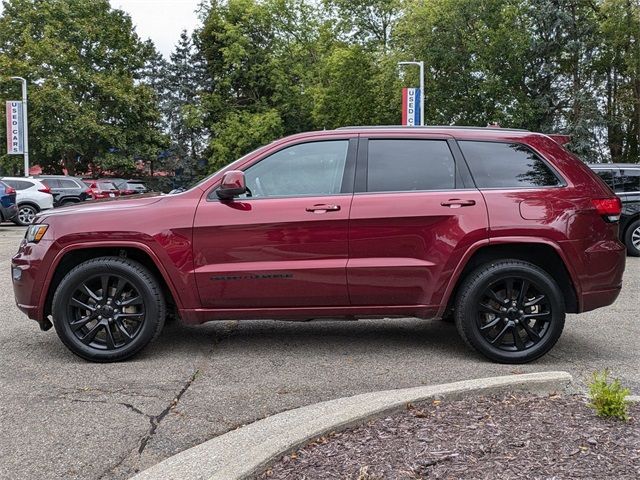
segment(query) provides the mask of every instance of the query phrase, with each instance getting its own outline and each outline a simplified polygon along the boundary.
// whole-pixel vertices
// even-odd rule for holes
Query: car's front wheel
[[[456,299],[455,318],[457,329],[466,343],[488,358],[496,362],[517,364],[532,361],[547,353],[555,344],[562,333],[565,317],[565,303],[561,290],[551,275],[533,264],[518,260],[502,260],[486,264],[476,269],[463,281]]]
[[[22,204],[18,206],[18,212],[13,221],[16,225],[26,226],[30,225],[33,221],[39,210],[34,206],[29,204]]]
[[[105,362],[124,360],[136,354],[160,333],[165,319],[165,302],[162,290],[155,277],[143,265],[130,259],[117,257],[101,257],[86,261],[76,266],[63,278],[54,295],[52,307],[53,324],[60,339],[75,354],[90,361]]]

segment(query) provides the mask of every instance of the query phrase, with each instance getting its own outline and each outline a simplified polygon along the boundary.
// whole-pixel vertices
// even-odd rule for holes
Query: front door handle
[[[452,199],[449,199],[449,200],[441,202],[441,206],[446,206],[452,208],[459,208],[465,206],[472,206],[476,204],[475,200]]]
[[[317,204],[310,207],[307,207],[306,210],[307,212],[320,213],[325,213],[329,211],[339,211],[341,207],[339,205],[325,204]]]

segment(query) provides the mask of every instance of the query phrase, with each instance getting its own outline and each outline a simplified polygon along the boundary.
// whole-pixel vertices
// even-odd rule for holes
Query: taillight
[[[621,200],[617,197],[606,198],[592,199],[592,202],[598,214],[602,216],[606,221],[611,222],[615,222],[619,221],[622,209],[622,205]]]
[[[44,187],[46,188],[42,188],[38,189],[38,191],[44,193],[51,194],[51,189],[48,187]]]
[[[8,186],[7,186],[5,190],[5,194],[8,195],[15,194],[16,192],[15,188]]]

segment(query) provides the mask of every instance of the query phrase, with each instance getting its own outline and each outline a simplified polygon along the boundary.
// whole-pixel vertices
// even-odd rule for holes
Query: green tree
[[[243,153],[258,146],[253,142],[247,143],[245,138],[230,136],[227,130],[235,128],[239,121],[253,119],[263,123],[258,137],[273,140],[261,135],[265,132],[289,134],[311,128],[310,99],[307,89],[309,77],[313,69],[315,24],[313,6],[301,0],[231,0],[227,2],[213,1],[206,12],[203,26],[198,33],[198,40],[205,62],[210,88],[204,100],[205,120],[209,126],[210,142],[210,165],[216,166],[235,159],[219,157],[225,152],[238,152]],[[221,150],[219,138],[235,143]]]
[[[165,122],[165,127],[169,134],[171,141],[169,152],[172,160],[172,169],[178,173],[179,181],[186,183],[190,182],[200,171],[200,162],[203,158],[206,145],[206,133],[203,120],[202,98],[206,88],[204,66],[195,48],[191,37],[184,30],[170,58],[170,62],[166,63],[162,72],[162,82],[156,88],[161,99],[161,108]]]
[[[165,140],[159,126],[160,116],[154,91],[145,81],[145,66],[155,53],[152,43],[141,41],[134,30],[130,19],[124,12],[111,8],[107,0],[9,0],[4,2],[4,10],[0,20],[0,70],[8,74],[24,76],[29,82],[30,147],[33,164],[40,164],[47,172],[60,172],[64,167],[71,173],[107,169],[123,172],[133,171],[137,160],[154,159]],[[5,83],[2,87],[3,97],[15,96],[15,91]]]
[[[600,21],[600,34],[603,39],[599,67],[604,76],[604,85],[606,102],[604,115],[606,120],[607,143],[611,160],[623,162],[640,162],[640,3],[632,0],[603,0]]]

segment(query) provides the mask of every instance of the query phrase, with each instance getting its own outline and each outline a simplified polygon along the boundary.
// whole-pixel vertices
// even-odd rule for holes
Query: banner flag
[[[22,101],[6,101],[6,116],[7,138],[7,154],[24,154],[24,138],[23,107]]]
[[[421,122],[420,100],[420,96],[422,93],[420,88],[403,88],[402,93],[402,125],[407,126],[420,126]]]

